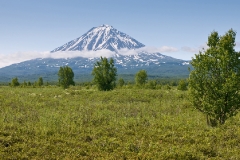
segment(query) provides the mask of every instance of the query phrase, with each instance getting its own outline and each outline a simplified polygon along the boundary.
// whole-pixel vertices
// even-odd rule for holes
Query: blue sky
[[[208,35],[215,29],[221,36],[231,28],[238,32],[236,39],[237,43],[236,50],[240,51],[240,15],[239,11],[240,5],[240,0],[144,0],[65,0],[0,0],[0,63],[3,65],[19,61],[36,56],[39,53],[43,54],[60,46],[71,40],[81,36],[93,27],[99,26],[103,24],[107,24],[129,35],[147,46],[161,49],[162,54],[168,55],[181,59],[190,60],[202,47],[206,46]]]

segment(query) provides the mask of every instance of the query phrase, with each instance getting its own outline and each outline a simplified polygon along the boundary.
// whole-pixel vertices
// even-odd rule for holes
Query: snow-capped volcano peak
[[[50,52],[65,51],[83,51],[81,50],[95,51],[103,49],[107,49],[113,51],[117,53],[119,51],[118,50],[126,48],[127,49],[135,49],[140,48],[146,46],[144,45],[133,38],[122,32],[121,32],[109,25],[104,24],[98,27],[95,27],[91,29],[86,33],[80,37],[65,44],[64,45],[57,48]]]
[[[112,26],[105,24],[101,25],[100,27],[113,28]]]

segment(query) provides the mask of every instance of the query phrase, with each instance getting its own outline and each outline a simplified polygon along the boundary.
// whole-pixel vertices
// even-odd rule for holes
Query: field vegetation
[[[72,86],[68,89],[64,89],[53,85],[37,87],[28,86],[20,87],[0,86],[0,157],[3,159],[185,159],[240,159],[240,117],[238,113],[235,117],[230,117],[223,125],[216,127],[211,127],[206,124],[206,119],[205,115],[194,108],[189,101],[188,91],[184,91],[178,90],[176,86],[168,84],[157,84],[153,80],[150,84],[146,84],[146,88],[139,88],[129,83],[127,83],[111,91],[98,91],[96,86],[90,84]],[[155,86],[150,90],[148,86]]]

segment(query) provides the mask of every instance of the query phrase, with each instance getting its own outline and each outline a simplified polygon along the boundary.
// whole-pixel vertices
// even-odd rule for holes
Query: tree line
[[[22,86],[40,86],[40,87],[44,85],[43,80],[42,76],[41,78],[40,76],[37,82],[36,80],[34,83],[31,83],[29,80],[28,82],[24,81],[22,84]],[[16,86],[20,86],[21,84],[19,82],[17,77],[16,77],[12,79],[11,83],[9,83],[9,86],[16,87]],[[47,84],[45,85],[48,85],[48,81]]]

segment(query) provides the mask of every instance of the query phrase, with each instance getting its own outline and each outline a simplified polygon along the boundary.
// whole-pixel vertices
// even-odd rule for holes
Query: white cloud
[[[106,57],[110,57],[115,53],[111,51],[104,49],[106,50],[92,51],[64,51],[51,53],[49,54],[49,58],[55,58],[53,59],[64,58],[69,58],[82,57],[86,58],[95,57],[99,57],[101,56]]]
[[[185,46],[181,47],[181,50],[185,52],[188,52],[198,54],[200,50],[201,52],[203,49],[207,49],[208,47],[206,44],[205,45],[201,45],[197,47],[194,48],[192,47]]]
[[[29,60],[39,58],[55,58],[53,59],[65,58],[84,57],[88,58],[89,57],[98,57],[102,56],[107,57],[111,57],[114,53],[108,50],[103,50],[99,51],[80,51],[82,52],[76,51],[67,51],[50,53],[49,51],[45,52],[35,52],[37,51],[29,52],[20,52],[9,54],[0,54],[0,68],[11,65],[11,64],[18,63]]]
[[[0,68],[16,63],[37,58],[47,58],[49,54],[48,52],[39,52],[33,51],[35,52],[20,52],[9,54],[0,54]]]
[[[144,52],[155,53],[157,52],[164,53],[176,52],[179,50],[176,48],[167,46],[163,46],[159,48],[155,47],[144,47],[134,50],[123,49],[119,50],[119,54],[124,55],[133,55],[138,53],[141,52],[146,51]]]
[[[174,47],[164,46],[160,48],[159,47],[160,52],[164,53],[167,52],[175,52],[180,51],[178,49]]]
[[[197,48],[193,48],[185,46],[181,48],[182,51],[194,53],[198,53],[199,51],[199,49]]]
[[[39,52],[35,51],[31,52],[20,52],[9,54],[0,54],[0,68],[11,65],[11,64],[18,63],[29,60],[39,58],[52,58],[56,59],[63,58],[85,57],[86,58],[95,57],[99,57],[101,56],[106,57],[110,57],[114,55],[115,53],[111,51],[107,50],[100,50],[98,51],[66,51],[50,53],[49,51],[43,52]],[[119,50],[119,54],[126,55],[131,55],[136,54],[140,52],[145,51],[150,53],[154,53],[158,52],[163,53],[177,52],[178,50],[179,49],[172,47],[164,46],[159,48],[153,47],[145,47],[134,50],[130,50],[126,49]]]

